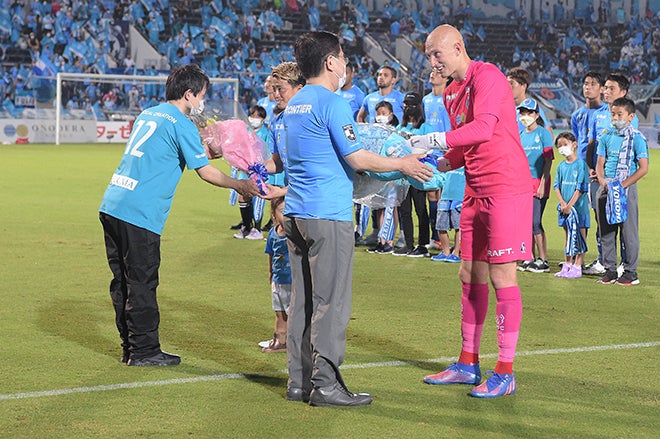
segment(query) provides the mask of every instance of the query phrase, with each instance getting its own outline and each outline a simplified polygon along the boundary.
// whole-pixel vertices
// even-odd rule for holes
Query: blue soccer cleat
[[[426,376],[423,380],[425,383],[435,385],[460,384],[468,384],[475,385],[480,383],[481,379],[481,371],[478,363],[473,365],[456,362],[451,364],[442,372],[432,375]]]
[[[516,390],[516,382],[513,374],[503,374],[493,373],[485,382],[475,387],[470,393],[471,396],[479,398],[495,398],[506,395],[515,394]]]

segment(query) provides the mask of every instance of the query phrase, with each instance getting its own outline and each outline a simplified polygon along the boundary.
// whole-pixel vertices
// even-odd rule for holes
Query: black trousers
[[[118,219],[101,212],[99,217],[103,227],[107,258],[113,277],[110,283],[110,294],[115,311],[116,323],[124,350],[128,350],[132,358],[144,358],[160,353],[158,330],[160,318],[156,296],[156,290],[159,283],[158,272],[160,264],[160,235]]]
[[[430,229],[429,216],[426,202],[427,196],[425,191],[422,191],[411,186],[406,197],[403,201],[399,208],[400,220],[407,248],[411,251],[414,247],[414,228],[412,214],[412,208],[413,202],[418,221],[419,232],[418,241],[418,245],[424,246],[430,243]]]

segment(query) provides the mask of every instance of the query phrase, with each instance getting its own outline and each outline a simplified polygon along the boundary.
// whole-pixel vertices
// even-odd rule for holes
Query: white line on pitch
[[[80,393],[100,392],[114,390],[161,386],[176,384],[196,383],[207,381],[215,381],[233,379],[243,379],[251,375],[266,375],[278,373],[287,373],[286,369],[281,371],[262,372],[249,374],[235,373],[210,375],[204,376],[140,382],[124,383],[53,390],[8,394],[0,394],[0,401],[7,400],[57,396]],[[551,355],[555,354],[578,353],[627,349],[646,348],[660,346],[660,341],[651,342],[568,348],[563,348],[518,352],[515,356]],[[419,361],[399,361],[378,362],[342,365],[341,369],[355,369],[405,366]],[[442,357],[426,360],[421,362],[447,362],[455,360],[455,357]],[[480,355],[480,358],[496,358],[497,354]]]

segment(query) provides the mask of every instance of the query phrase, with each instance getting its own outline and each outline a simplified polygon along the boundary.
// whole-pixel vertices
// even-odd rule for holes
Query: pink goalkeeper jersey
[[[511,88],[503,73],[493,64],[476,61],[471,61],[464,80],[452,82],[443,93],[451,124],[451,131],[446,133],[447,145],[451,148],[445,155],[453,169],[465,166],[466,187],[465,192],[468,197],[488,197],[493,195],[531,193],[531,177],[528,161],[521,145],[515,106]]]

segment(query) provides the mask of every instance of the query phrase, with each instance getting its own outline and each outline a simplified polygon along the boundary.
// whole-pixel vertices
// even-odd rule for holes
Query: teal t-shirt
[[[185,168],[196,169],[210,164],[202,145],[198,129],[175,105],[165,103],[145,110],[136,119],[120,163],[113,175],[104,195],[99,211],[139,227],[161,234],[170,209],[175,190]]]
[[[604,178],[614,178],[616,175],[617,164],[619,159],[619,154],[624,138],[621,134],[620,136],[615,129],[611,129],[601,136],[598,144],[596,153],[599,156],[605,157]],[[633,147],[632,163],[629,172],[631,176],[637,169],[638,160],[642,158],[649,159],[647,143],[642,134],[638,132],[633,137]]]

